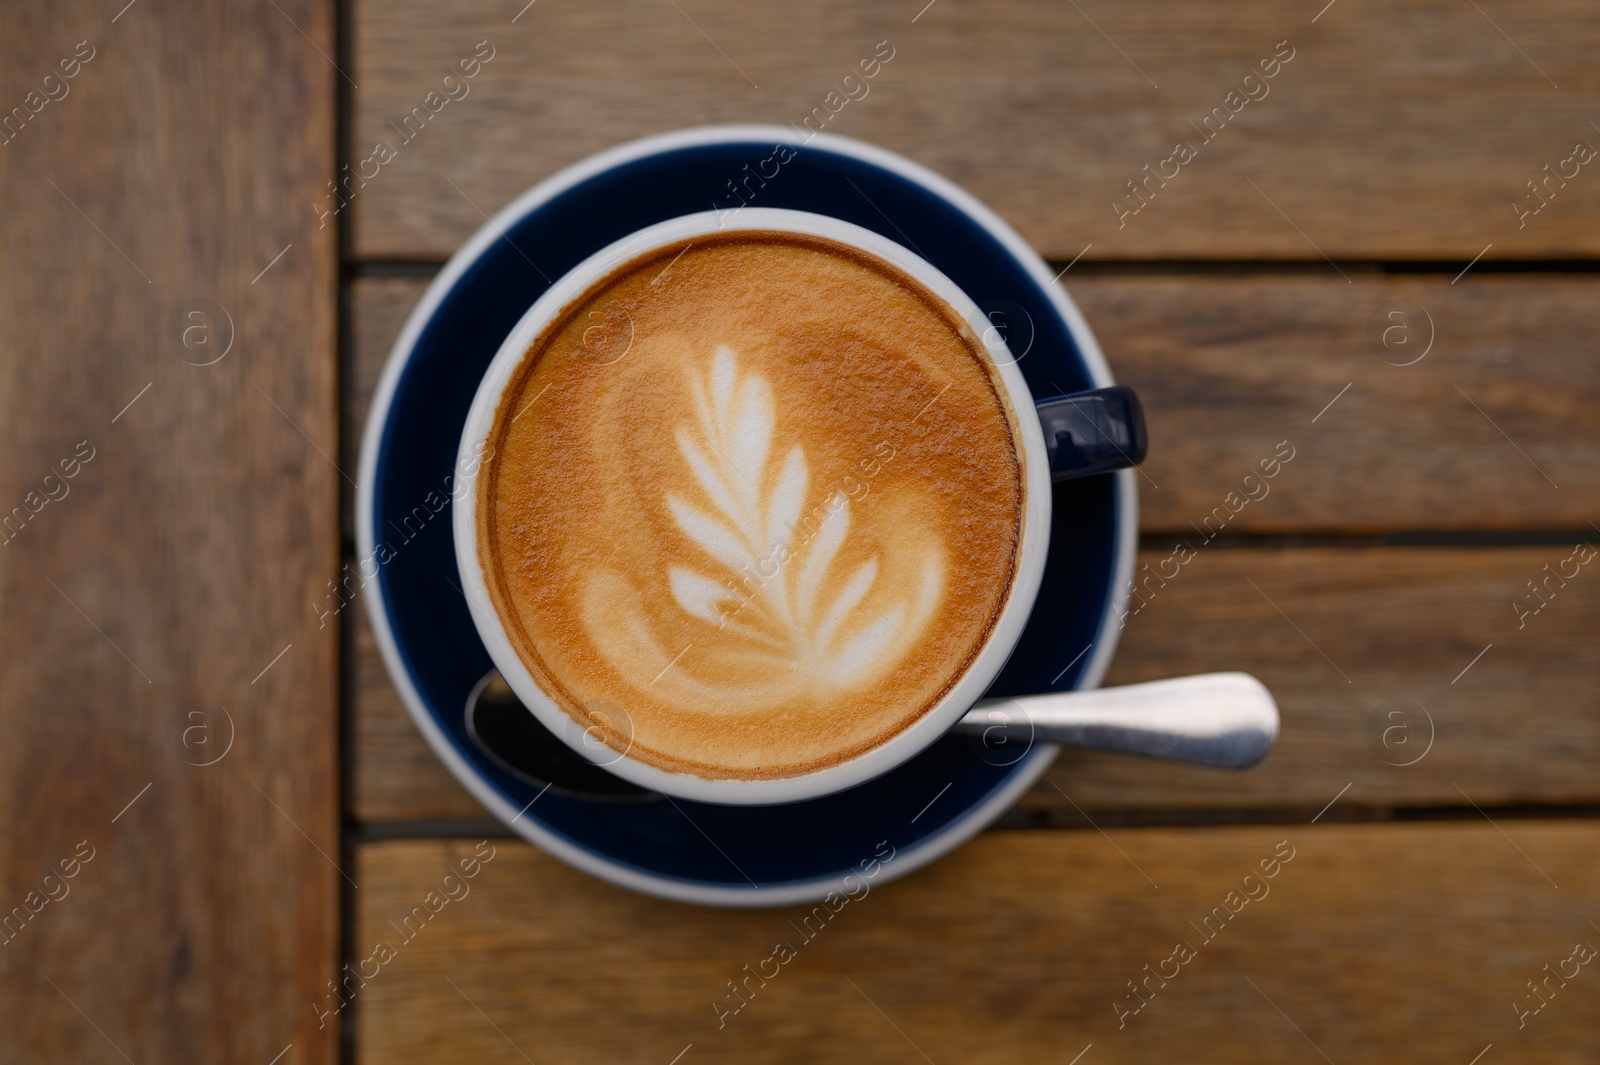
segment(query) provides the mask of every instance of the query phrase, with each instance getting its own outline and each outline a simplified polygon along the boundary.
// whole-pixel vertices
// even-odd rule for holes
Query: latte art
[[[900,557],[880,565],[879,553],[852,567],[840,560],[851,531],[850,502],[839,488],[807,512],[811,477],[804,447],[796,442],[780,461],[773,393],[760,374],[740,375],[732,349],[719,347],[705,376],[690,380],[696,419],[677,428],[676,443],[698,491],[698,498],[667,494],[662,503],[702,556],[689,565],[666,565],[661,581],[683,613],[711,627],[694,638],[717,651],[702,677],[693,666],[669,669],[677,652],[657,639],[640,601],[652,593],[634,587],[624,573],[606,569],[592,577],[583,602],[583,619],[592,639],[617,671],[640,687],[654,686],[713,713],[745,713],[780,707],[806,691],[826,697],[882,678],[925,627],[943,589],[945,561],[938,539],[914,528],[903,529],[883,550]]]
[[[489,440],[495,446],[478,482],[478,546],[489,595],[519,656],[541,689],[592,735],[651,765],[713,779],[769,779],[804,774],[845,760],[891,738],[934,706],[976,656],[1008,598],[1021,538],[1023,478],[1013,413],[982,345],[955,313],[895,267],[824,239],[785,233],[741,233],[662,249],[629,263],[568,306],[533,344],[503,394]]]

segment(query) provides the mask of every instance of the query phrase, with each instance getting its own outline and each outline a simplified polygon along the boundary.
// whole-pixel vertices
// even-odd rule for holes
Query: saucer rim
[[[1033,279],[1068,328],[1095,388],[1116,383],[1089,324],[1038,254],[996,213],[959,186],[922,165],[875,145],[825,132],[803,138],[791,128],[759,124],[696,126],[621,143],[563,168],[516,197],[487,220],[447,261],[411,312],[389,355],[373,394],[362,435],[355,517],[357,557],[368,557],[374,549],[373,509],[378,455],[397,388],[422,333],[458,281],[510,227],[557,196],[591,178],[648,157],[686,149],[736,143],[770,143],[828,151],[872,165],[929,190],[981,225]],[[414,686],[408,664],[395,639],[380,581],[369,581],[363,589],[368,620],[389,676],[418,731],[460,784],[512,831],[559,860],[604,881],[662,899],[717,907],[760,908],[815,901],[848,889],[849,872],[753,887],[718,885],[644,870],[604,856],[560,836],[531,819],[518,824],[521,814],[453,745]],[[1116,526],[1110,589],[1078,690],[1099,687],[1121,636],[1113,618],[1124,612],[1136,554],[1138,531],[1138,486],[1132,469],[1114,473],[1114,516]],[[879,866],[894,880],[944,856],[982,831],[1036,781],[1057,755],[1057,745],[1041,744],[1033,748],[1005,782],[938,832],[897,854],[893,867]]]

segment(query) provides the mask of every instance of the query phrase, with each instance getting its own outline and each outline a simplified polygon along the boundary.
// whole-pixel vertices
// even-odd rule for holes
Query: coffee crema
[[[1015,414],[984,346],[952,308],[897,267],[843,244],[812,236],[762,231],[701,237],[652,251],[613,272],[565,307],[529,348],[500,398],[477,491],[478,558],[504,630],[537,684],[592,736],[644,763],[709,779],[779,779],[829,768],[886,742],[934,707],[979,654],[1009,597],[1022,541],[1024,470]]]

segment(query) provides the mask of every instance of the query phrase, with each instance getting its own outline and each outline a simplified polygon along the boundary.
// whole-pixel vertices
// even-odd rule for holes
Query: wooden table
[[[0,1060],[29,1062],[858,1061],[1578,1062],[1600,1060],[1600,973],[1581,961],[1600,940],[1600,570],[1582,561],[1600,534],[1600,380],[1595,338],[1600,212],[1595,11],[1582,0],[1105,3],[827,2],[761,7],[717,0],[189,3],[66,3],[12,6],[0,24],[0,137],[0,506],[11,508],[0,564]],[[1283,740],[1264,766],[1236,775],[1068,753],[995,829],[928,869],[871,891],[721,1027],[714,1004],[788,933],[792,912],[703,910],[638,897],[581,875],[514,839],[448,776],[406,719],[359,612],[320,627],[316,606],[352,548],[351,477],[369,395],[401,322],[441,263],[494,209],[561,166],[631,136],[714,121],[798,122],[821,106],[828,127],[926,162],[990,203],[1062,271],[1115,368],[1146,400],[1153,444],[1140,489],[1145,602],[1128,621],[1109,684],[1222,668],[1255,672],[1280,698]],[[334,1015],[330,985],[472,853],[493,860]],[[418,107],[430,118],[336,216],[327,183]],[[829,92],[883,40],[894,50],[864,98],[830,108]],[[1264,498],[1241,502],[1243,475],[1282,446],[1294,452]],[[436,104],[448,67],[475,54],[483,61],[466,97]]]

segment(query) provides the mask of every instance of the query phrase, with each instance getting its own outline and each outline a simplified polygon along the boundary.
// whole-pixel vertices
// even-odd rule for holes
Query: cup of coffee
[[[478,389],[461,437],[454,528],[460,578],[479,634],[510,688],[544,726],[594,763],[639,786],[692,800],[731,804],[789,803],[841,791],[884,773],[926,749],[976,703],[1004,664],[1033,608],[1050,539],[1051,481],[1132,465],[1144,455],[1143,423],[1133,394],[1117,387],[1035,404],[1004,340],[965,293],[917,254],[872,232],[834,218],[792,210],[744,209],[732,219],[709,212],[660,223],[620,240],[580,263],[538,299],[505,340]]]

